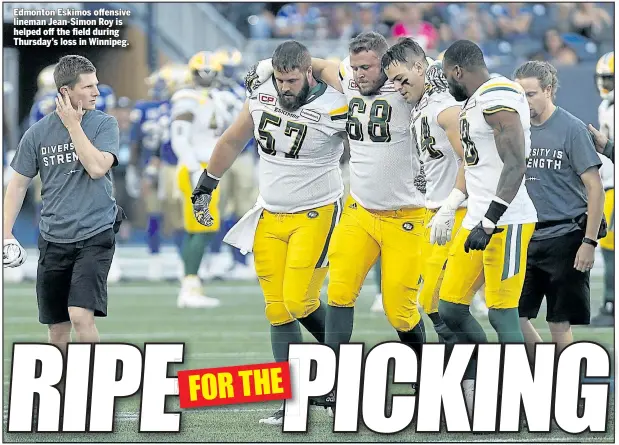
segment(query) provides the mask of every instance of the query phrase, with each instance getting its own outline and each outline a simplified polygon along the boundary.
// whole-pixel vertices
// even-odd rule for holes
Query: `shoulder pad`
[[[175,93],[169,101],[173,104],[180,101],[192,100],[193,101],[200,101],[200,94],[194,89],[185,88],[180,90]]]

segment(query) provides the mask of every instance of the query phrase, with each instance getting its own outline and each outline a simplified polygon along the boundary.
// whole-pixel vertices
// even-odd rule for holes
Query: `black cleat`
[[[311,397],[309,400],[310,405],[320,406],[328,408],[329,407],[334,408],[336,403],[335,396],[335,391],[332,391],[327,394],[322,396]]]

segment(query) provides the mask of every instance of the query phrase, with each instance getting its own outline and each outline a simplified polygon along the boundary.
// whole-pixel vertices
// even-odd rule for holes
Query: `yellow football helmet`
[[[205,87],[210,87],[219,74],[223,69],[223,54],[213,54],[212,52],[204,51],[200,51],[189,60],[188,67],[195,83],[200,86]]]
[[[179,90],[192,84],[192,79],[191,72],[186,64],[171,63],[170,64],[164,65],[159,72],[159,76],[164,80],[171,95],[172,94]]]
[[[40,72],[37,78],[37,82],[39,93],[44,93],[57,90],[56,89],[54,77],[54,72],[55,64],[46,67]]]
[[[614,51],[612,51],[603,55],[597,62],[595,76],[596,84],[602,98],[603,99],[610,99],[614,98]]]

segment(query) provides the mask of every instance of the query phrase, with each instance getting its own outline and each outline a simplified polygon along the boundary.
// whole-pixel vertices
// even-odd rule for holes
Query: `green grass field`
[[[17,285],[4,285],[4,442],[13,442],[257,442],[524,442],[611,442],[614,437],[614,388],[611,394],[608,432],[603,434],[585,434],[574,436],[562,432],[556,428],[549,434],[524,432],[519,434],[415,433],[412,427],[396,435],[379,435],[361,427],[358,434],[332,434],[333,419],[321,412],[310,411],[310,424],[308,434],[283,434],[281,428],[258,424],[259,419],[268,416],[279,403],[238,405],[214,409],[195,410],[183,412],[180,434],[139,434],[138,427],[139,396],[118,401],[114,433],[102,434],[56,433],[6,434],[6,420],[12,344],[16,342],[45,342],[47,329],[38,323],[34,283]],[[209,295],[221,298],[222,306],[213,310],[176,309],[177,286],[173,284],[132,283],[110,286],[109,317],[97,322],[103,341],[126,342],[142,346],[144,342],[186,342],[184,369],[204,368],[268,362],[272,361],[269,329],[263,314],[263,302],[259,287],[251,283],[214,283],[207,286]],[[366,343],[368,348],[376,343],[398,339],[383,315],[369,313],[375,290],[374,285],[368,284],[364,288],[357,304],[353,341]],[[593,340],[605,346],[614,358],[613,329],[576,328],[574,333],[577,340]],[[600,279],[595,279],[592,284],[592,309],[597,312],[602,291]],[[536,324],[545,340],[550,337],[542,317]],[[486,319],[481,319],[491,341],[495,340],[494,332]],[[429,341],[436,341],[430,321],[426,320]],[[177,406],[177,398],[171,398],[169,410]]]

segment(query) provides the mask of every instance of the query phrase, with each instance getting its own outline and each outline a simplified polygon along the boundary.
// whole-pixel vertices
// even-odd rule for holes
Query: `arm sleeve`
[[[586,128],[581,128],[571,139],[567,148],[567,151],[570,164],[572,168],[579,176],[591,167],[600,167],[602,163],[596,151],[590,134]]]
[[[29,129],[21,139],[14,157],[11,162],[11,167],[18,173],[24,176],[32,178],[37,175],[39,170],[35,144],[34,143],[33,132]]]
[[[108,152],[114,156],[114,162],[112,166],[118,166],[119,140],[119,129],[118,124],[115,118],[108,115],[99,128],[92,143],[99,151]]]

